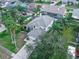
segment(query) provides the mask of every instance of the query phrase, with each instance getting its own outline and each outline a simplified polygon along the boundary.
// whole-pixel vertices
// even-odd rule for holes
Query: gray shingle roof
[[[42,27],[46,28],[51,22],[55,20],[55,19],[49,16],[45,15],[41,16],[36,18],[28,24],[25,26],[28,28],[38,27]]]

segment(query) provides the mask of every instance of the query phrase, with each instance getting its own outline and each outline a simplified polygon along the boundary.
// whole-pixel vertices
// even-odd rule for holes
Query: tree
[[[50,33],[46,33],[46,35],[42,38],[40,44],[39,42],[36,48],[35,48],[33,52],[29,57],[29,59],[68,59],[66,58],[67,56],[66,57],[67,51],[67,45],[66,47],[67,41],[60,35],[58,35],[60,34],[56,31]],[[61,57],[61,55],[62,55],[62,56]]]

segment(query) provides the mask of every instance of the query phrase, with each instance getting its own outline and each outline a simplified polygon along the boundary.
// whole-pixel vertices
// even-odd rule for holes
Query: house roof
[[[55,5],[51,5],[49,6],[45,7],[47,6],[44,7],[44,5],[41,9],[41,11],[45,11],[46,12],[58,14],[65,15],[66,10],[65,6],[61,6],[59,7]]]
[[[39,38],[39,37],[45,33],[45,31],[43,29],[39,28],[35,29],[34,29],[27,34],[29,36],[35,39]]]
[[[38,17],[33,20],[28,24],[27,25],[26,27],[28,28],[29,27],[35,27],[33,26],[37,27],[41,27],[46,28],[51,22],[55,20],[55,19],[47,15],[43,15],[43,16]]]
[[[79,9],[74,9],[73,12],[72,17],[78,19],[79,19]]]

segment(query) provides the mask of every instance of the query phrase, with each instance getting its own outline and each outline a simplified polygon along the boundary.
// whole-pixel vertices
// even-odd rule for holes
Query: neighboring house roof
[[[43,15],[43,16],[38,17],[33,20],[28,24],[27,25],[26,27],[28,28],[32,28],[36,27],[34,28],[39,27],[43,27],[45,30],[47,26],[48,28],[48,26],[51,22],[55,20],[55,19],[47,15]]]
[[[31,36],[31,39],[37,39],[45,33],[45,31],[43,29],[39,28],[35,29],[34,29],[27,34],[30,38]]]
[[[64,16],[66,12],[66,9],[64,5],[63,5],[59,7],[55,5],[51,5],[46,7],[43,6],[41,9],[41,11],[43,11],[51,13],[60,14]]]
[[[41,11],[44,11],[52,13],[58,13],[58,7],[53,5],[51,6],[43,6],[41,9]]]
[[[79,19],[79,9],[74,9],[73,12],[72,17],[78,19]]]
[[[16,0],[8,0],[4,1],[4,2],[1,7],[3,8],[8,7],[12,8],[17,6],[18,4],[19,6],[20,1]]]

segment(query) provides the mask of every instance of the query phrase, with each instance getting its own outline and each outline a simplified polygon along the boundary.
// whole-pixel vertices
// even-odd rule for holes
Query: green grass
[[[11,39],[9,33],[5,32],[1,33],[0,34],[0,44],[1,44],[6,48],[13,52],[15,52],[16,51],[15,46],[16,45],[12,44]]]

